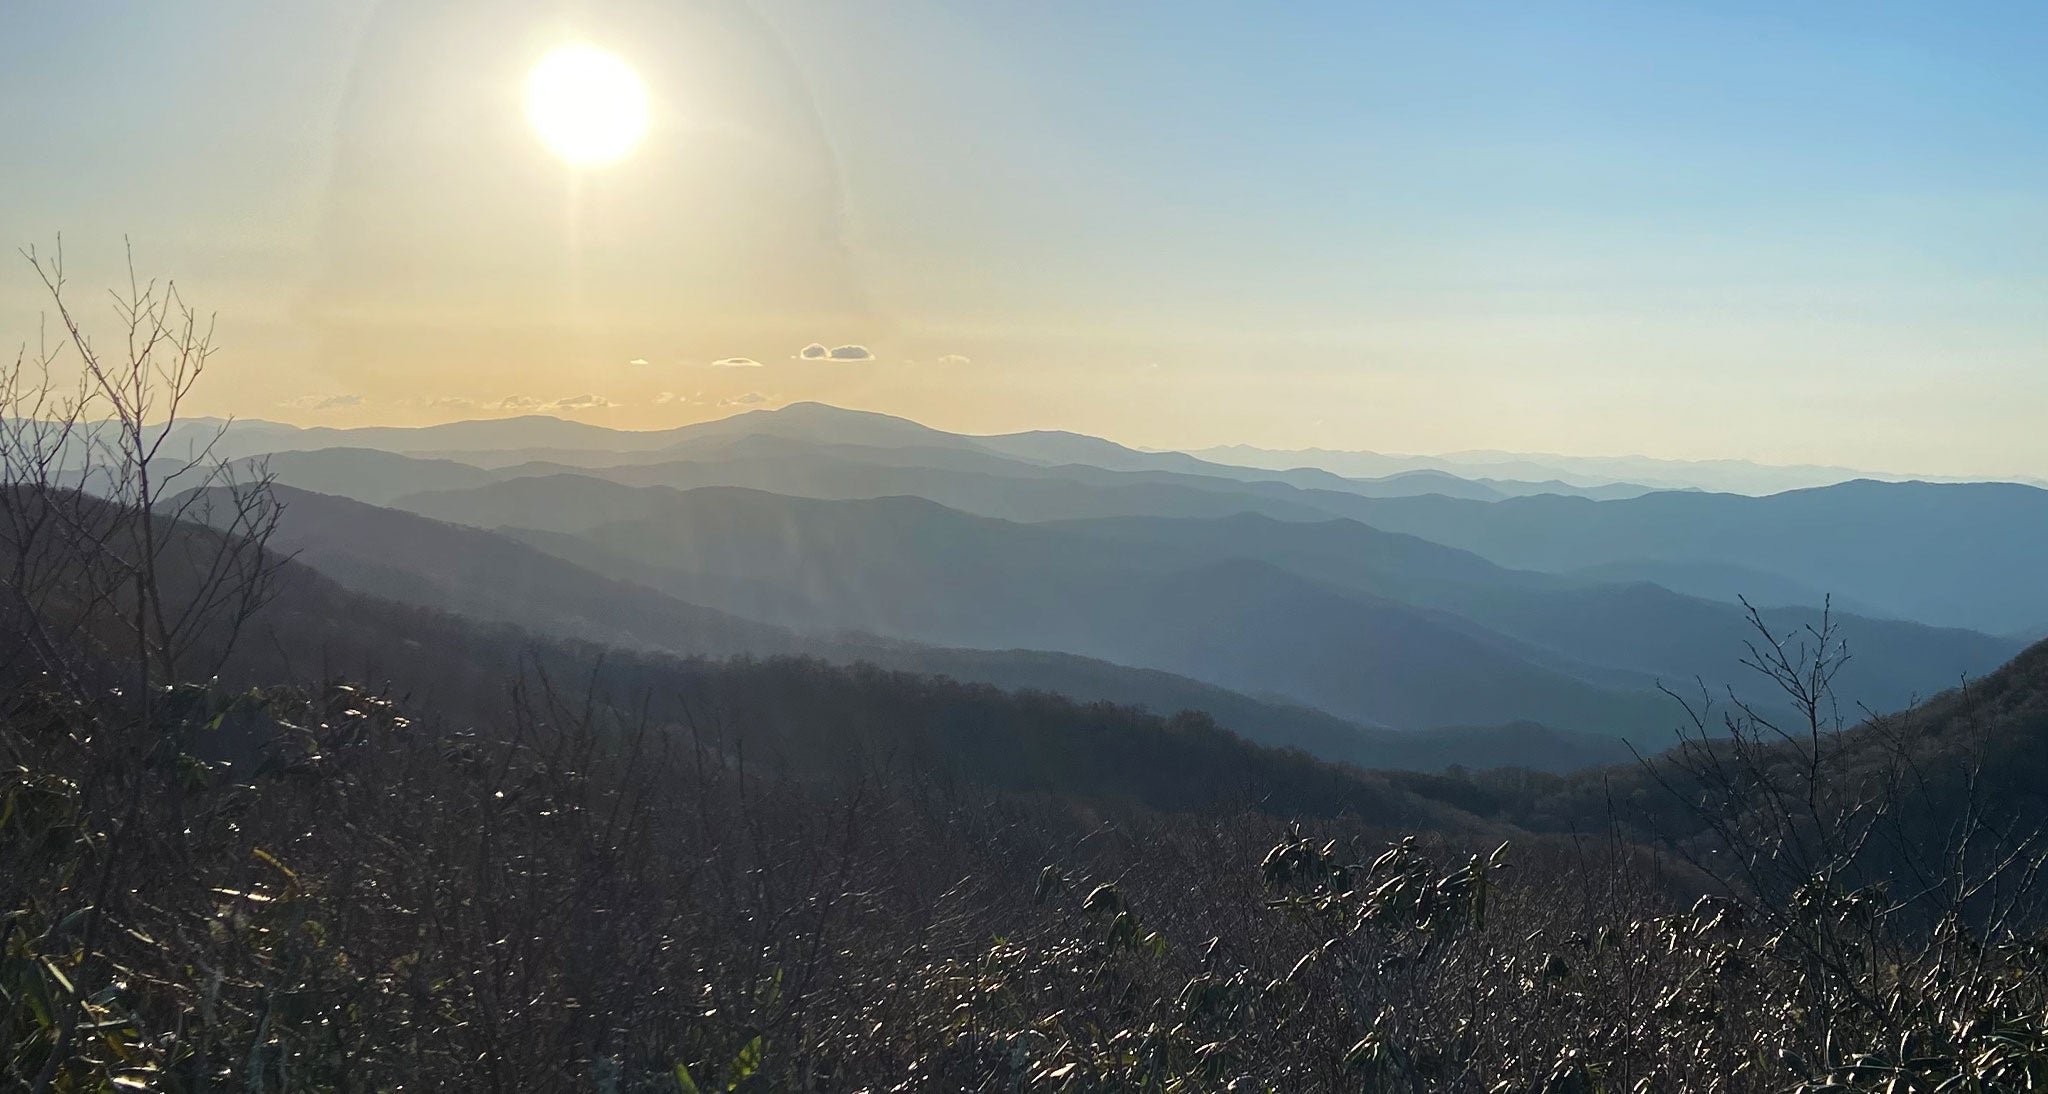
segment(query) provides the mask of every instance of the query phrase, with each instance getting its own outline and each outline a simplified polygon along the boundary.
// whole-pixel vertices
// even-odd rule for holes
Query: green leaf
[[[739,1050],[726,1069],[726,1091],[736,1091],[741,1084],[761,1067],[764,1044],[762,1036],[757,1035]]]
[[[681,1094],[701,1094],[700,1089],[692,1077],[685,1063],[679,1062],[675,1065],[673,1075]]]

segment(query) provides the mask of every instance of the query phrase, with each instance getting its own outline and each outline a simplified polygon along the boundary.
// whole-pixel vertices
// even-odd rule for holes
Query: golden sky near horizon
[[[2043,474],[2048,448],[2031,411],[2048,392],[2043,140],[2026,122],[2028,28],[1897,25],[1758,11],[1676,16],[1605,4],[1536,21],[1503,6],[1475,19],[1319,5],[1257,17],[1226,3],[1120,10],[1061,3],[1012,12],[910,0],[866,10],[809,0],[415,0],[377,5],[206,0],[175,12],[137,2],[31,11],[32,32],[0,44],[0,139],[19,152],[0,209],[8,242],[45,246],[62,230],[78,287],[110,283],[127,233],[145,270],[176,275],[193,301],[220,312],[222,353],[200,409],[310,424],[401,424],[534,411],[645,429],[805,399],[897,413],[972,433],[1062,427],[1155,447],[1228,443],[1415,451],[1478,448],[1826,463],[1946,473]],[[32,338],[37,300],[22,269],[0,280],[0,325]]]

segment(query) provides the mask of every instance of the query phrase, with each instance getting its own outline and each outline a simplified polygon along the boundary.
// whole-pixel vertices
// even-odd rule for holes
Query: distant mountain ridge
[[[1160,470],[1267,479],[1312,488],[1359,480],[1385,482],[1416,472],[1433,472],[1507,496],[1541,493],[1581,494],[1606,500],[1649,491],[1694,490],[1765,494],[1867,478],[1882,481],[1976,481],[1957,477],[1903,474],[1825,465],[1771,465],[1736,459],[1685,460],[1639,456],[1598,457],[1480,450],[1424,455],[1316,448],[1286,450],[1236,444],[1180,451],[1143,450],[1076,433],[1051,429],[992,435],[955,434],[892,415],[800,401],[780,408],[744,411],[729,417],[658,430],[622,430],[540,414],[463,421],[418,427],[303,427],[259,419],[236,419],[218,454],[242,457],[276,451],[352,447],[462,459],[529,450],[533,460],[596,454],[652,453],[706,438],[757,435],[801,436],[814,442],[904,446],[969,447],[1036,463],[1084,463],[1115,470]],[[167,455],[194,454],[229,423],[222,419],[196,418],[180,422]],[[2009,481],[2048,488],[2048,480],[2016,476]]]
[[[965,437],[886,415],[801,404],[665,430],[630,433],[548,418],[501,419],[411,430],[304,430],[260,422],[228,444],[276,447],[245,458],[285,484],[428,516],[357,514],[386,533],[325,564],[371,592],[601,643],[715,654],[802,651],[838,659],[865,642],[878,662],[931,670],[945,656],[970,660],[982,679],[1117,697],[1193,693],[1313,735],[1310,721],[1411,730],[1539,722],[1560,731],[1662,741],[1675,709],[1657,684],[1742,683],[1743,594],[1785,631],[1815,624],[1830,593],[1857,654],[1841,679],[1850,700],[1889,710],[1999,664],[2048,619],[2048,599],[1981,579],[2017,571],[2007,554],[2039,539],[2031,515],[2046,492],[2017,487],[1854,483],[1764,497],[1557,485],[1417,470],[1374,479],[1239,467],[1057,431]],[[1960,526],[1995,530],[1988,544],[1932,530]],[[1931,594],[1915,602],[1894,595],[1907,584]],[[485,537],[456,547],[457,524]]]
[[[2048,621],[2048,585],[2033,578],[2041,544],[2048,543],[2048,490],[2020,484],[1858,481],[1769,495],[1659,493],[1610,502],[1552,496],[1516,498],[1488,504],[1436,496],[1364,501],[1365,521],[1465,549],[1505,566],[1563,572],[1603,566],[1737,566],[1841,597],[1875,614],[1997,634],[2020,633]]]
[[[969,682],[1057,693],[1085,702],[1113,702],[1167,713],[1199,709],[1248,740],[1369,767],[1426,769],[1503,764],[1562,769],[1592,757],[1611,762],[1623,755],[1614,739],[1526,726],[1465,728],[1441,737],[1366,726],[1309,708],[1256,698],[1168,673],[1128,667],[1057,652],[949,649],[858,634],[805,635],[691,604],[642,585],[600,576],[505,536],[341,498],[281,486],[282,519],[275,544],[322,574],[359,593],[452,612],[487,623],[510,623],[536,634],[689,657],[797,655],[947,676]]]
[[[1208,460],[1254,468],[1314,467],[1345,476],[1376,478],[1420,470],[1437,471],[1480,481],[1557,479],[1572,487],[1597,489],[1622,481],[1658,490],[1700,490],[1758,495],[1835,484],[1854,480],[1967,482],[1973,479],[1883,472],[1828,465],[1771,465],[1736,459],[1685,460],[1639,456],[1595,457],[1479,450],[1426,455],[1315,448],[1283,450],[1235,444],[1189,450],[1189,454]],[[2048,480],[2017,478],[2010,480],[2048,488]]]
[[[1570,729],[1661,733],[1671,707],[1625,697],[1652,693],[1655,679],[1740,678],[1741,611],[1647,585],[1610,585],[1503,569],[1475,555],[1349,521],[1279,521],[1247,513],[1221,518],[1118,518],[1026,524],[975,517],[914,497],[819,502],[747,490],[637,488],[566,474],[411,496],[395,504],[444,519],[498,528],[590,569],[663,589],[686,600],[799,629],[854,628],[944,645],[1054,649],[1176,672],[1243,690],[1271,689],[1351,718],[1416,728],[1530,718]],[[2019,647],[2009,640],[1871,620],[1851,621],[1867,647],[1845,684],[1874,706],[1901,706],[1965,673],[1988,670]],[[1789,627],[1818,617],[1793,611],[1775,617]]]
[[[1250,482],[1278,482],[1304,489],[1322,489],[1378,496],[1433,492],[1488,499],[1552,490],[1581,494],[1585,488],[1564,481],[1479,483],[1446,471],[1411,479],[1406,473],[1355,479],[1310,467],[1271,469],[1230,465],[1176,452],[1147,452],[1082,434],[1051,430],[995,435],[954,434],[885,414],[801,402],[776,409],[747,411],[729,417],[662,430],[626,431],[539,415],[474,420],[421,427],[299,427],[259,420],[234,421],[216,452],[234,457],[329,448],[365,448],[493,466],[489,461],[554,462],[591,466],[593,457],[629,455],[629,462],[658,461],[661,453],[683,454],[708,443],[747,437],[798,438],[810,444],[941,448],[991,454],[1029,463],[1085,465],[1112,471],[1160,471]],[[169,452],[189,456],[214,439],[224,422],[199,418],[182,424]],[[1603,494],[1634,494],[1650,489],[1628,484],[1600,484]]]

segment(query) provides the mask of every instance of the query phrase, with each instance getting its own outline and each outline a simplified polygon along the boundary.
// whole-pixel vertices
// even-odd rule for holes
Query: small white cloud
[[[456,410],[467,409],[475,406],[474,401],[468,398],[459,396],[447,396],[428,399],[423,405],[429,409],[442,410]]]
[[[646,366],[650,363],[644,358],[634,358],[628,362],[629,365],[634,366]]]
[[[362,396],[351,394],[339,394],[326,396],[306,395],[286,401],[279,405],[287,408],[318,411],[360,406],[365,402]]]
[[[756,391],[750,391],[737,395],[719,400],[719,407],[753,407],[760,406],[772,401],[772,397],[764,395]]]
[[[811,361],[870,361],[876,359],[876,355],[865,345],[851,344],[828,347],[821,343],[814,342],[802,348],[796,355],[796,359]]]
[[[796,359],[811,361],[868,361],[876,359],[876,355],[865,345],[851,344],[828,347],[821,343],[814,342],[804,347],[795,355]]]
[[[711,362],[711,367],[720,368],[755,368],[762,367],[761,362],[747,357],[729,357]]]
[[[666,391],[658,393],[652,401],[657,405],[664,405],[677,401],[678,397],[675,392]]]
[[[543,405],[542,401],[531,396],[521,395],[513,395],[487,405],[488,409],[523,411],[529,411],[538,409]]]
[[[971,364],[971,360],[966,356],[958,354],[944,354],[937,359],[938,364],[948,366],[963,366]]]
[[[559,399],[549,405],[549,409],[572,410],[610,408],[619,405],[605,397],[593,394],[582,394]]]

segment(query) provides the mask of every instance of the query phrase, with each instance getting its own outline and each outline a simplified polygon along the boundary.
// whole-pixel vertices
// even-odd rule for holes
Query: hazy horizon
[[[809,400],[800,400],[774,406],[719,408],[699,420],[636,427],[624,426],[553,410],[516,410],[410,423],[368,422],[346,425],[263,416],[204,416],[183,419],[188,426],[231,422],[311,430],[408,430],[482,423],[542,420],[594,427],[630,435],[669,433],[749,415],[806,406],[862,414],[878,414],[968,438],[998,439],[1029,434],[1062,434],[1106,440],[1144,454],[1181,453],[1228,466],[1270,470],[1317,468],[1353,478],[1376,479],[1418,470],[1442,470],[1471,480],[1532,480],[1561,478],[1580,485],[1631,484],[1663,489],[1703,489],[1756,495],[1867,478],[1889,481],[2009,482],[2048,487],[2048,480],[2019,475],[2001,477],[1947,475],[1922,470],[1805,463],[1774,464],[1735,457],[1669,458],[1637,452],[1584,453],[1467,449],[1438,452],[1397,452],[1368,449],[1270,448],[1234,442],[1214,445],[1157,446],[1126,443],[1120,439],[1051,428],[982,432],[952,429],[900,415]],[[1367,470],[1350,466],[1352,456],[1388,466]]]

